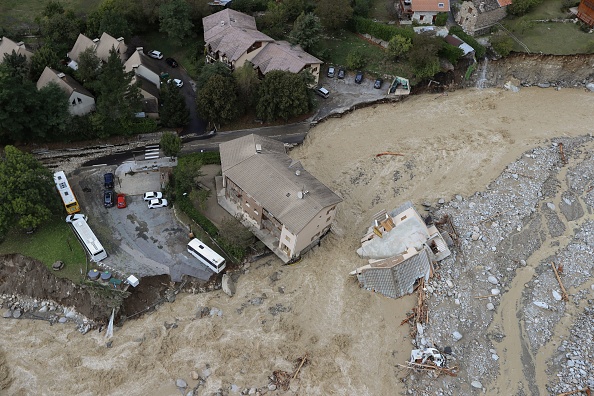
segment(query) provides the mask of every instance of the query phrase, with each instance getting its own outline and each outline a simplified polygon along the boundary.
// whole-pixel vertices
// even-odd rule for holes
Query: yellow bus
[[[57,189],[60,195],[66,210],[67,214],[74,214],[80,212],[80,208],[76,198],[69,184],[65,174],[62,170],[54,173],[54,181]]]

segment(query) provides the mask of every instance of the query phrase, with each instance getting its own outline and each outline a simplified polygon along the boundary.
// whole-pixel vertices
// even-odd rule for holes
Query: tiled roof
[[[259,68],[264,75],[270,71],[277,70],[289,71],[293,73],[297,73],[302,70],[305,66],[313,64],[319,64],[323,63],[322,61],[304,51],[300,46],[294,46],[285,41],[276,41],[265,46],[252,60],[254,67]]]
[[[288,230],[295,234],[299,233],[321,210],[343,200],[304,169],[300,162],[293,161],[285,152],[284,144],[275,140],[257,135],[252,134],[231,141],[220,144],[221,162],[223,174],[231,180],[253,198],[276,218],[283,223]],[[261,150],[257,151],[256,144]]]
[[[497,0],[498,4],[502,7],[507,6],[512,4],[512,0]]]
[[[14,50],[17,54],[25,56],[28,60],[33,54],[31,51],[27,50],[25,46],[22,42],[18,43],[6,37],[2,37],[0,40],[0,64],[3,60],[5,55],[10,55]]]
[[[449,0],[412,0],[411,9],[414,12],[450,12],[450,4]],[[443,3],[443,7],[438,6]]]
[[[79,83],[71,77],[46,66],[36,85],[39,90],[47,85],[51,82],[55,82],[60,88],[66,92],[69,97],[75,91],[89,97],[94,98],[92,94]]]
[[[78,62],[80,54],[88,48],[91,47],[96,50],[96,44],[88,37],[81,33],[78,37],[71,51],[68,53],[68,57],[74,61]]]
[[[219,12],[203,18],[204,32],[204,37],[205,43],[211,47],[212,51],[225,55],[231,61],[235,61],[249,49],[255,42],[273,42],[274,40],[265,34],[258,31],[253,17],[247,15],[230,9],[226,9]]]

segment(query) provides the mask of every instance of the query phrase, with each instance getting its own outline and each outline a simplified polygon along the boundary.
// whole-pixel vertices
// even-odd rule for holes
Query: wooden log
[[[304,364],[307,360],[308,354],[306,353],[303,357],[300,364],[292,378],[293,379],[295,379],[297,376],[300,370]]]
[[[563,147],[563,143],[559,143],[559,149],[561,157],[562,162],[563,164],[567,164],[567,162],[564,154]]]
[[[478,296],[474,296],[474,298],[478,299],[482,299],[491,297],[498,296],[498,294],[489,294],[491,295]]]
[[[569,301],[568,297],[568,293],[566,291],[558,273],[556,266],[554,262],[551,263],[551,264],[558,282],[562,291],[562,297],[563,301]]]
[[[557,396],[566,396],[575,394],[579,393],[584,392],[587,394],[585,395],[591,396],[591,391],[589,387],[586,387],[586,388],[574,390],[574,391],[567,392],[558,394]]]

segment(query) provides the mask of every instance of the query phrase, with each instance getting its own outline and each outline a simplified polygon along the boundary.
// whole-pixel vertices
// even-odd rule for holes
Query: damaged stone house
[[[220,144],[222,176],[216,178],[218,203],[228,212],[241,220],[244,225],[285,263],[293,262],[310,249],[319,244],[322,237],[328,233],[335,217],[337,205],[343,200],[303,168],[299,161],[295,161],[288,156],[283,143],[267,137],[252,134]]]
[[[463,1],[455,15],[455,20],[467,34],[474,35],[483,35],[489,33],[491,27],[507,16],[507,7],[513,2],[510,0],[473,0],[471,1]]]
[[[396,298],[412,293],[415,285],[421,277],[428,280],[433,270],[433,263],[448,257],[451,253],[445,241],[434,224],[427,225],[414,208],[412,202],[408,201],[388,214],[384,209],[375,215],[366,235],[361,240],[361,246],[357,251],[360,257],[368,259],[368,264],[357,269],[349,274],[356,276],[363,288],[380,293],[389,297]]]

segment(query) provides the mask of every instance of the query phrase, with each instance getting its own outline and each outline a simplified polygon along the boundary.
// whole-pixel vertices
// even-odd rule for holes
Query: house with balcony
[[[285,41],[276,41],[258,30],[254,17],[242,13],[231,9],[224,10],[203,18],[206,61],[210,63],[217,62],[223,62],[232,70],[243,66],[246,62],[250,62],[262,77],[268,72],[274,70],[282,70],[297,73],[303,70],[311,71],[317,83],[322,62],[306,52],[298,46],[294,46]]]
[[[0,64],[4,60],[4,56],[12,54],[13,51],[17,53],[17,55],[22,55],[26,57],[29,62],[33,54],[33,53],[26,48],[24,42],[16,42],[6,37],[2,37],[0,40]]]
[[[241,219],[242,224],[248,228],[285,263],[295,261],[311,248],[320,244],[321,239],[329,232],[335,217],[338,204],[343,200],[326,186],[305,170],[299,161],[295,161],[288,156],[283,143],[267,137],[252,134],[220,144],[222,175],[216,178],[217,198],[220,205],[231,214]]]
[[[77,116],[81,116],[89,113],[95,110],[95,97],[79,83],[71,77],[46,66],[36,84],[38,90],[46,86],[51,83],[57,84],[68,96],[69,110],[70,114]]]
[[[433,270],[433,263],[442,260],[451,254],[446,242],[434,224],[427,224],[414,208],[412,202],[408,201],[388,214],[384,209],[374,215],[371,224],[367,232],[361,240],[361,246],[357,251],[359,256],[368,260],[368,264],[358,268],[349,274],[357,277],[363,288],[380,293],[389,297],[396,298],[412,293],[416,284],[422,279],[428,280]]]
[[[421,24],[434,24],[438,13],[446,12],[446,13],[450,11],[450,4],[449,0],[399,0],[399,11],[401,18],[411,20]]]

